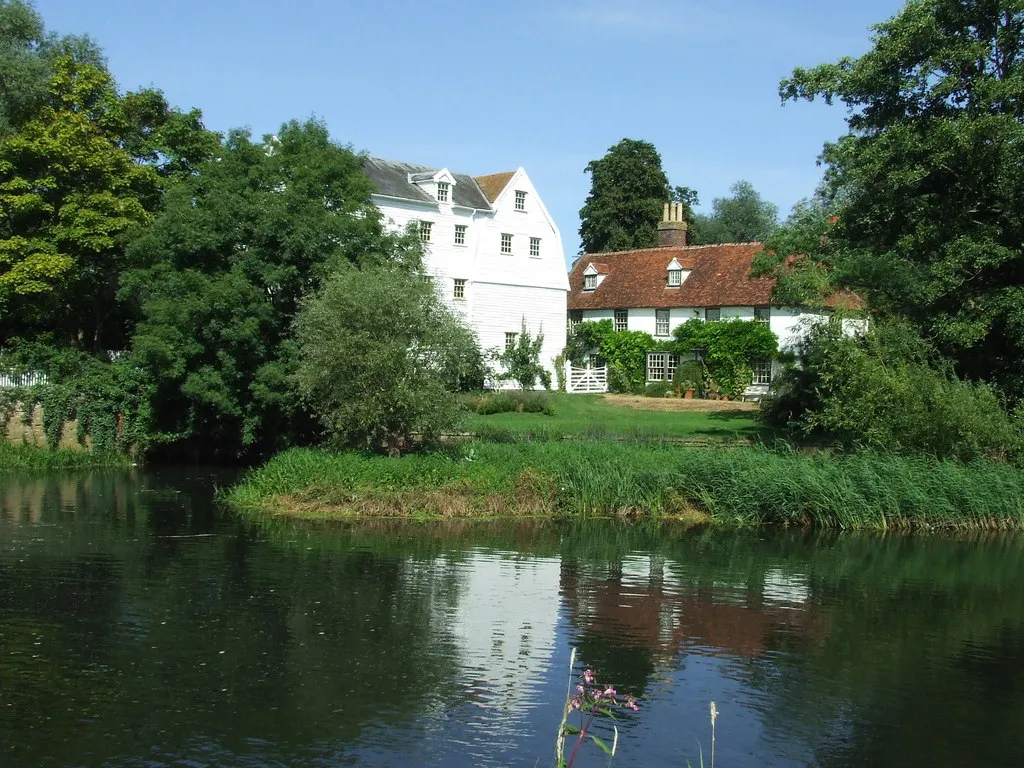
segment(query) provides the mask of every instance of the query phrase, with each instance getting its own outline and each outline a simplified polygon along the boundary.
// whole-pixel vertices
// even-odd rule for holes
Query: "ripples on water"
[[[719,708],[716,763],[721,766],[1024,765],[1024,554],[1017,538],[966,541],[659,530],[602,523],[506,525],[248,525],[210,503],[214,475],[164,471],[7,478],[0,487],[0,766],[548,766],[565,695],[570,648],[604,680],[640,696],[641,711],[621,717],[619,766],[684,766],[710,751],[709,701]],[[577,765],[605,765],[594,750]]]

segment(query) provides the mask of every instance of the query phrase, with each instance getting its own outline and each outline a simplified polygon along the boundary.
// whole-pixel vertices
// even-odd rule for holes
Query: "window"
[[[449,202],[449,194],[450,184],[447,182],[437,182],[437,198],[438,202],[445,203]]]
[[[466,279],[454,279],[453,294],[453,298],[460,300],[465,299],[465,295]]]
[[[589,353],[587,361],[586,367],[591,369],[604,367],[604,360],[596,353]]]
[[[540,246],[541,238],[531,237],[530,240],[530,246],[529,253],[531,257],[538,258],[540,257]]]
[[[678,366],[678,355],[661,352],[649,352],[647,355],[647,367],[646,380],[650,382],[659,381],[664,381],[669,382],[673,381],[675,371]]]
[[[754,320],[762,324],[769,325],[770,323],[770,307],[754,307]]]
[[[624,309],[616,309],[614,312],[614,331],[623,331],[628,329],[628,310]]]
[[[596,289],[597,279],[596,281],[597,275],[584,275],[584,291],[591,291]]]
[[[680,287],[682,280],[682,270],[674,269],[668,271],[668,287]]]
[[[512,234],[502,233],[501,236],[501,254],[512,254]]]
[[[518,334],[514,332],[505,332],[505,352],[509,351],[514,348]]]
[[[656,309],[656,322],[655,335],[660,336],[669,336],[669,309]]]
[[[515,211],[526,211],[526,191],[515,190]]]
[[[419,233],[421,242],[431,242],[432,222],[426,221],[419,221]]]
[[[568,314],[567,330],[570,334],[582,323],[582,310],[570,310]]]
[[[466,245],[466,239],[467,225],[455,225],[454,245]]]
[[[764,359],[759,359],[753,361],[751,366],[753,370],[753,378],[752,383],[758,385],[770,385],[772,380],[772,365],[770,360]]]
[[[708,322],[717,322],[721,320],[721,308],[705,308],[705,320]]]

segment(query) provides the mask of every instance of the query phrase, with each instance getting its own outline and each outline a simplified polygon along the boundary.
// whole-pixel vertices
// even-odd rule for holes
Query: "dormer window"
[[[584,276],[584,291],[592,291],[596,289],[597,281],[597,274],[589,274]]]
[[[515,190],[515,211],[526,211],[526,197],[527,193],[525,191]]]
[[[674,259],[667,265],[667,286],[671,288],[675,288],[680,286],[682,282],[682,267],[676,259]]]
[[[437,182],[437,198],[438,202],[443,203],[449,202],[450,184],[447,182]]]

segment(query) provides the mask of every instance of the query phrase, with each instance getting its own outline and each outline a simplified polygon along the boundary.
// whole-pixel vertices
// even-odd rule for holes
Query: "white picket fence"
[[[566,364],[566,387],[568,393],[607,393],[607,366],[590,368],[579,368]]]
[[[14,374],[7,372],[0,372],[0,389],[9,389],[13,388],[33,386],[48,383],[48,378],[44,373],[38,372],[32,372],[21,374]]]

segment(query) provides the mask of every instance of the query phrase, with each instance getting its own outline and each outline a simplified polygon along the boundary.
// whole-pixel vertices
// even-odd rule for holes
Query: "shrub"
[[[893,323],[875,327],[861,338],[844,336],[839,320],[811,330],[800,352],[799,365],[790,365],[777,382],[776,392],[762,403],[762,420],[776,426],[788,426],[801,434],[826,436],[848,446],[862,446],[904,453],[922,453],[965,461],[983,458],[1019,460],[1024,444],[1020,429],[1001,406],[995,392],[988,385],[960,380],[951,372],[931,363],[928,347],[908,327]]]
[[[539,332],[534,336],[529,333],[524,316],[522,320],[521,331],[516,335],[515,344],[496,356],[505,368],[505,372],[499,375],[502,380],[514,380],[522,390],[531,389],[539,383],[546,389],[550,389],[551,381],[550,373],[538,362],[544,339],[543,333]]]
[[[672,384],[668,382],[653,382],[646,386],[643,393],[647,397],[654,397],[652,398],[664,397],[672,388]]]
[[[474,336],[446,306],[430,285],[424,282],[419,272],[399,266],[342,268],[326,282],[322,291],[304,304],[296,323],[296,337],[299,343],[299,369],[296,378],[302,395],[326,428],[332,442],[396,455],[416,432],[427,442],[456,427],[461,417],[461,405],[456,394],[463,386],[466,373],[473,373],[480,355]]]
[[[474,409],[479,415],[488,415],[511,412],[528,413],[542,413],[548,415],[555,415],[555,409],[549,398],[542,393],[518,391],[502,391],[482,396],[476,401]]]
[[[703,397],[706,391],[705,372],[703,366],[698,361],[686,361],[679,364],[676,369],[673,380],[675,385],[681,389],[684,382],[690,382],[694,384],[695,394],[699,397]]]

